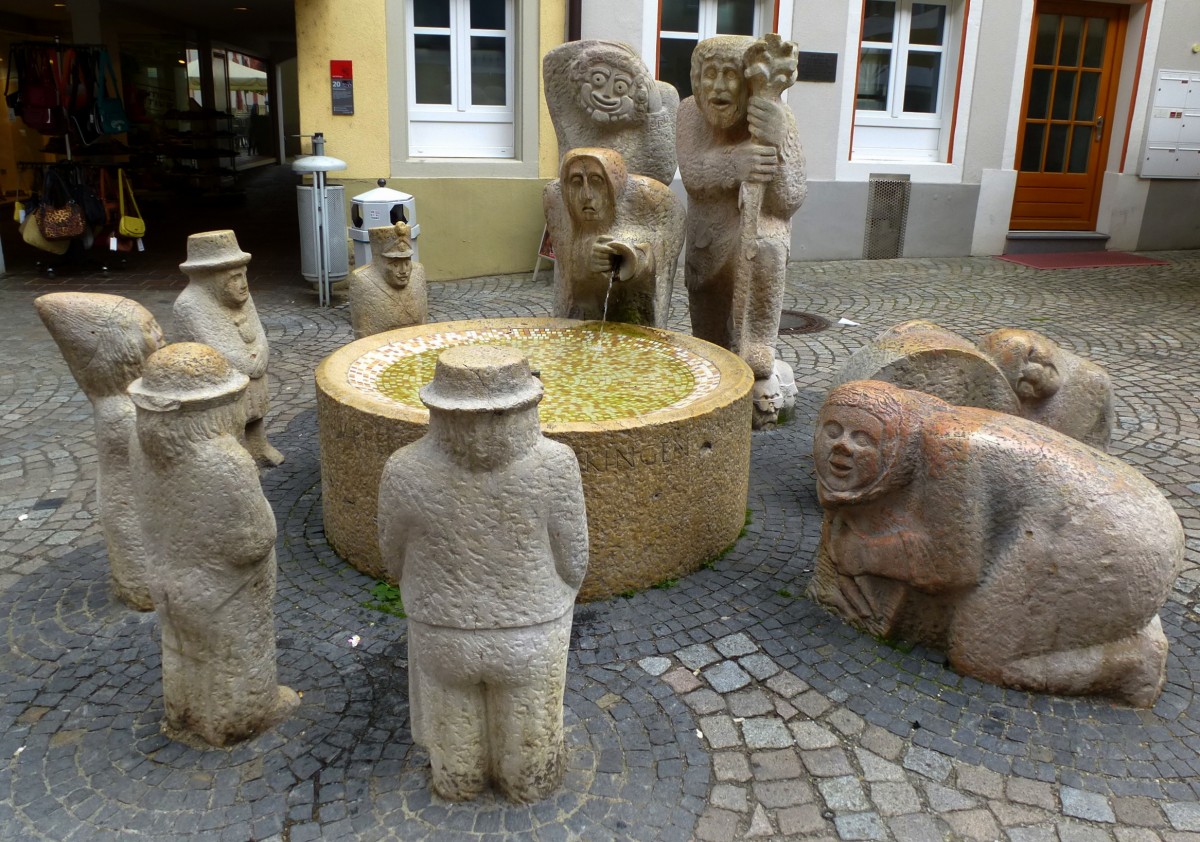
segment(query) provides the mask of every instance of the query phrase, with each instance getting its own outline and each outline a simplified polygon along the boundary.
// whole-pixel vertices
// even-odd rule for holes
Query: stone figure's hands
[[[764,96],[755,96],[750,98],[747,109],[747,117],[752,136],[756,142],[778,148],[782,146],[786,140],[788,127],[785,115],[785,106],[780,102]]]
[[[614,257],[620,253],[612,238],[608,236],[602,235],[597,237],[592,249],[589,269],[593,272],[608,275],[614,269]]]
[[[770,182],[774,176],[778,166],[778,155],[775,146],[760,145],[752,142],[745,142],[734,149],[732,153],[735,171],[735,176],[739,182]]]

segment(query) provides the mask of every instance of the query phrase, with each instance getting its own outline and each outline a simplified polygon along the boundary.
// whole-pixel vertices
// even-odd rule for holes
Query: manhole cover
[[[830,322],[824,318],[813,314],[790,310],[782,310],[778,335],[789,335],[819,332],[830,328]]]

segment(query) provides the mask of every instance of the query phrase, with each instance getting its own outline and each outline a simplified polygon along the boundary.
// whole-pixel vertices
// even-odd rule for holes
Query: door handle
[[[1100,142],[1103,134],[1105,121],[1103,116],[1100,116],[1096,121],[1095,125],[1096,131],[1094,139],[1095,142]]]

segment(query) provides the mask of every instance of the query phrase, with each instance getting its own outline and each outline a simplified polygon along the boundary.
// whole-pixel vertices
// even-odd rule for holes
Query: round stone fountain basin
[[[325,535],[336,551],[360,571],[390,581],[380,561],[376,523],[378,486],[385,462],[394,451],[424,435],[429,416],[416,391],[431,379],[438,352],[454,345],[483,343],[516,347],[525,352],[546,386],[539,412],[544,434],[573,447],[581,468],[588,519],[591,560],[579,599],[593,600],[652,585],[692,572],[732,544],[744,525],[749,474],[752,371],[735,355],[714,345],[679,333],[620,324],[534,318],[472,320],[421,325],[371,336],[346,345],[322,361],[316,373]]]

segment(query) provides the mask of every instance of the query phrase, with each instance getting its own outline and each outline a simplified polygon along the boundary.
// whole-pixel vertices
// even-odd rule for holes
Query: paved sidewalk
[[[569,770],[561,792],[536,806],[516,807],[488,798],[469,805],[449,805],[429,793],[426,755],[412,745],[408,724],[405,622],[365,606],[374,582],[343,564],[326,545],[321,524],[313,371],[320,359],[352,338],[345,305],[320,311],[308,286],[277,265],[251,263],[251,286],[272,346],[272,438],[288,460],[261,476],[279,524],[277,620],[281,679],[304,694],[297,716],[274,731],[232,750],[197,751],[162,738],[157,621],[122,609],[108,594],[104,545],[93,517],[95,469],[91,411],[29,303],[52,289],[87,289],[129,295],[151,308],[170,333],[169,307],[184,281],[166,259],[139,272],[46,280],[26,271],[0,280],[0,563],[0,837],[7,840],[558,840],[822,839],[1176,842],[1200,839],[1200,454],[1200,252],[1165,253],[1169,266],[1042,272],[987,258],[792,264],[786,308],[860,323],[780,339],[801,387],[798,420],[785,429],[754,434],[749,526],[735,547],[713,565],[671,586],[577,608],[566,699]],[[849,628],[804,598],[820,528],[811,457],[811,421],[838,365],[859,345],[896,321],[927,317],[970,338],[1002,326],[1032,327],[1107,368],[1115,383],[1119,425],[1112,450],[1150,476],[1172,500],[1188,531],[1187,566],[1161,616],[1171,644],[1167,690],[1150,712],[1003,690],[955,675],[937,652],[886,646]],[[547,315],[551,288],[524,275],[431,285],[431,318]],[[686,301],[676,293],[673,327],[687,329]]]

